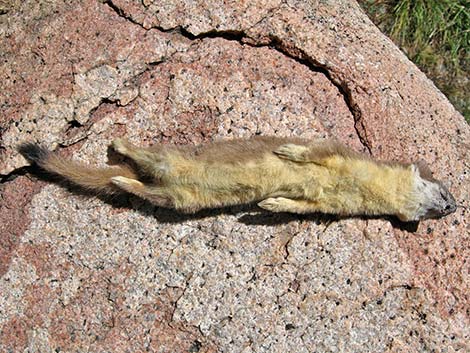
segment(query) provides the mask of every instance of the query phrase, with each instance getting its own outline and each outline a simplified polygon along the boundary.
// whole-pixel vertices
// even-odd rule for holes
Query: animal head
[[[407,214],[402,214],[398,217],[404,221],[418,221],[423,219],[436,218],[442,217],[454,212],[457,208],[455,199],[443,183],[433,178],[432,173],[428,167],[424,162],[419,162],[410,166],[413,174],[413,189]]]

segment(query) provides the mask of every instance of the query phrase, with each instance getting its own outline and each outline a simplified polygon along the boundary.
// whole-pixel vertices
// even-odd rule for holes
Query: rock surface
[[[31,0],[0,2],[0,113],[0,192],[0,350],[7,352],[144,352],[396,352],[469,351],[470,331],[469,295],[470,245],[468,211],[470,195],[469,168],[470,128],[435,86],[369,21],[354,1],[288,1],[213,2],[132,0],[84,1]],[[36,140],[80,160],[105,165],[108,142],[123,135],[137,144],[167,143],[198,143],[218,138],[257,135],[335,136],[354,148],[382,159],[427,160],[437,177],[448,183],[461,208],[443,220],[422,222],[411,232],[386,219],[346,219],[326,225],[313,216],[270,215],[252,208],[240,207],[185,216],[153,207],[134,197],[105,201],[26,176],[26,161],[13,150],[19,141]]]

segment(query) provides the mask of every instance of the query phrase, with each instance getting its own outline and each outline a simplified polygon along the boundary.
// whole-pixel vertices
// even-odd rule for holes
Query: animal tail
[[[116,166],[104,168],[97,168],[81,163],[64,158],[55,153],[50,151],[45,148],[33,143],[23,143],[18,146],[18,151],[29,161],[35,164],[45,171],[58,175],[84,188],[107,194],[116,193],[119,189],[111,183],[111,177],[122,176],[133,179],[138,179],[136,174],[129,167],[123,166]]]

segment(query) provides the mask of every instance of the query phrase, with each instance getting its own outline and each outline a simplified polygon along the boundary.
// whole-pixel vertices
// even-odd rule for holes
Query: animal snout
[[[441,190],[441,196],[445,203],[444,211],[448,214],[454,212],[456,209],[457,208],[455,200],[451,194],[449,193],[451,192],[442,192]]]

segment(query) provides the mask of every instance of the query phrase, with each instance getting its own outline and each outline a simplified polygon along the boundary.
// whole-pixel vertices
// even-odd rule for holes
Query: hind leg
[[[146,174],[161,177],[166,174],[169,170],[169,163],[167,159],[161,154],[147,150],[147,149],[138,147],[123,139],[115,139],[112,143],[113,149],[119,153],[133,160],[142,171]]]
[[[145,199],[150,200],[153,204],[164,207],[174,207],[174,203],[173,199],[169,193],[165,191],[164,187],[153,186],[149,186],[137,180],[121,176],[111,177],[111,182],[115,185],[121,189]]]
[[[317,203],[313,201],[299,200],[290,199],[282,197],[277,197],[275,198],[268,198],[258,203],[258,206],[264,209],[268,210],[272,212],[281,212],[298,213],[300,214],[316,212],[320,211]]]

